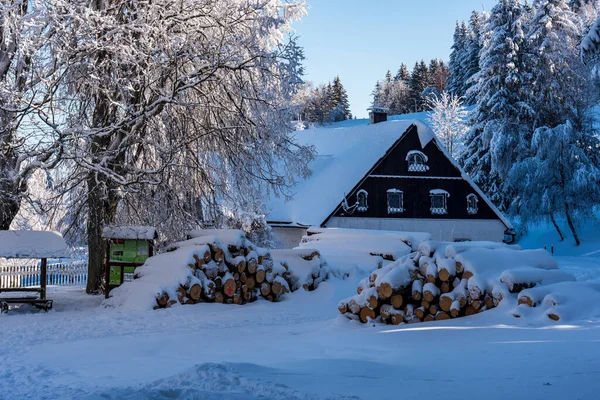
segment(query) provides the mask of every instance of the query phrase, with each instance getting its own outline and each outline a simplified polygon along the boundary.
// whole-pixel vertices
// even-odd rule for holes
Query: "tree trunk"
[[[560,237],[560,241],[564,241],[564,236],[554,217],[554,215],[551,211],[550,216],[551,222],[552,222],[556,230]]]
[[[577,246],[579,246],[581,242],[580,242],[576,229],[572,220],[570,212],[570,208],[568,202],[565,202],[565,212],[567,219],[568,224],[571,231],[573,235],[576,245]]]
[[[86,293],[91,294],[97,294],[102,293],[104,286],[104,270],[106,250],[102,237],[102,232],[105,225],[113,223],[116,213],[116,200],[110,201],[109,197],[112,197],[108,191],[106,179],[99,174],[91,172],[88,177],[87,203],[88,207],[87,235],[88,243],[88,280],[86,288]]]

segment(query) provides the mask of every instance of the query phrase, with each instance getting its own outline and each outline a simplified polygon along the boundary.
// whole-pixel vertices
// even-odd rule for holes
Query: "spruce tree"
[[[523,114],[523,84],[526,73],[524,69],[522,47],[524,39],[523,22],[525,11],[519,0],[502,0],[492,9],[486,31],[488,39],[481,53],[480,70],[477,74],[477,85],[474,89],[478,93],[476,105],[470,116],[471,129],[465,139],[465,150],[460,160],[473,179],[481,185],[494,202],[504,208],[507,207],[503,183],[514,161],[523,155],[527,155],[522,146],[521,133],[530,131],[531,127],[527,126],[526,118]]]
[[[395,82],[400,80],[405,82],[408,83],[410,79],[410,73],[406,64],[402,63],[401,64],[397,73],[394,78]]]
[[[422,96],[423,91],[428,87],[429,79],[429,71],[427,65],[423,59],[419,62],[416,62],[412,73],[409,87],[410,89],[410,104],[412,109],[414,106],[414,111],[417,112],[424,110],[426,105],[426,100]]]
[[[446,87],[449,92],[460,97],[465,94],[462,92],[464,79],[463,76],[463,65],[460,64],[464,58],[466,36],[465,38],[465,33],[461,27],[461,24],[457,21],[454,33],[452,49],[449,60],[449,75]]]
[[[568,0],[541,0],[536,3],[533,17],[529,25],[530,31],[528,37],[530,43],[529,48],[531,56],[527,60],[531,63],[532,75],[532,82],[530,94],[535,112],[534,119],[534,127],[544,126],[553,127],[565,122],[573,108],[573,99],[568,96],[588,79],[579,67],[581,63],[577,55],[577,48],[579,40],[576,22],[577,18],[576,14],[572,12]]]
[[[480,59],[482,35],[485,22],[489,16],[485,13],[473,11],[470,18],[469,23],[468,34],[465,40],[465,48],[463,61],[464,63],[464,75],[461,90],[465,99],[465,105],[471,105],[475,103],[476,93],[469,90],[475,82],[474,76],[480,71],[479,63]]]
[[[339,76],[336,76],[333,81],[331,88],[331,104],[332,110],[338,109],[341,110],[341,119],[340,116],[333,119],[333,123],[339,120],[344,120],[350,119],[351,114],[350,109],[347,93],[340,80]]]

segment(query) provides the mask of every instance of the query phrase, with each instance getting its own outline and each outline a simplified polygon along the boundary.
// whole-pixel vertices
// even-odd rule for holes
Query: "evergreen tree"
[[[410,73],[406,64],[402,63],[401,64],[397,73],[395,77],[394,78],[395,82],[400,80],[405,82],[408,83],[410,79]]]
[[[535,111],[534,120],[534,127],[546,126],[554,127],[572,118],[570,114],[573,109],[573,90],[578,91],[588,76],[581,74],[580,61],[577,56],[577,47],[579,40],[575,14],[571,10],[568,0],[540,0],[535,4],[534,14],[529,26],[529,52],[531,56],[526,59],[531,65],[527,68],[532,70],[530,92],[531,102]]]
[[[341,110],[341,114],[332,119],[333,123],[342,120],[346,120],[351,118],[350,108],[347,93],[339,77],[340,76],[336,76],[333,81],[331,88],[331,104],[332,110],[338,109]]]
[[[528,153],[524,151],[520,133],[530,131],[523,110],[529,108],[523,100],[523,80],[524,72],[521,49],[524,40],[523,21],[525,9],[519,0],[501,0],[492,10],[486,30],[487,39],[481,52],[480,69],[476,76],[477,82],[473,89],[478,94],[476,106],[471,115],[471,128],[465,139],[466,148],[460,160],[469,174],[473,177],[496,203],[506,208],[505,195],[502,184],[514,162]]]
[[[551,220],[562,240],[563,236],[554,217],[556,213],[564,214],[576,244],[581,244],[575,225],[575,216],[593,218],[592,210],[600,196],[600,141],[595,137],[576,128],[568,121],[554,128],[543,127],[536,130],[532,139],[532,148],[536,149],[535,154],[515,165],[511,172],[511,180],[517,185],[519,194],[512,203],[513,212],[518,212],[524,222],[539,220]]]
[[[446,87],[449,92],[457,96],[461,97],[464,95],[463,91],[464,75],[462,62],[465,56],[466,46],[466,33],[461,24],[457,21],[454,33],[452,49],[450,56],[449,67],[449,74]]]
[[[416,112],[424,110],[426,105],[426,100],[422,96],[424,90],[428,87],[429,79],[429,71],[427,65],[423,59],[419,62],[416,62],[412,73],[409,87],[410,89],[410,102],[411,108],[414,107],[414,111]]]
[[[447,65],[441,60],[435,59],[430,60],[428,76],[429,80],[428,85],[436,89],[439,94],[443,93],[446,89],[446,82],[449,75],[449,71]]]
[[[461,92],[465,98],[465,102],[467,105],[471,105],[475,103],[475,93],[469,90],[474,84],[474,78],[480,69],[479,64],[482,45],[482,35],[485,23],[489,16],[485,13],[473,11],[469,21],[469,33],[465,41],[465,48],[463,61],[464,63],[464,73]]]

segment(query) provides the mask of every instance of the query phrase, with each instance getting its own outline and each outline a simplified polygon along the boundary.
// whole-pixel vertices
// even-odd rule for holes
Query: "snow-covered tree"
[[[497,204],[505,206],[505,194],[502,188],[503,182],[514,162],[528,155],[526,140],[522,140],[521,133],[530,131],[527,119],[531,112],[529,105],[524,98],[523,89],[526,73],[524,69],[522,47],[525,37],[523,28],[525,9],[520,0],[502,0],[492,9],[485,33],[484,46],[481,52],[480,70],[474,78],[477,82],[470,90],[476,93],[477,103],[470,116],[470,131],[465,137],[465,150],[459,159],[467,171]]]
[[[449,60],[449,75],[447,81],[447,90],[451,93],[457,96],[464,96],[465,68],[465,64],[467,50],[466,46],[467,36],[466,24],[457,22],[454,33],[452,49]]]
[[[199,197],[198,205],[215,206],[226,200],[252,202],[254,197],[248,193],[282,192],[298,176],[309,174],[305,163],[312,151],[293,143],[290,122],[293,118],[290,103],[298,81],[290,72],[290,59],[280,50],[290,29],[290,22],[305,14],[304,4],[272,0],[196,0],[139,2],[98,0],[73,7],[70,0],[54,0],[52,11],[57,22],[53,37],[52,55],[63,62],[65,85],[61,96],[52,105],[67,112],[56,128],[66,135],[65,150],[72,172],[66,185],[86,184],[86,193],[79,206],[86,211],[89,264],[88,293],[100,291],[102,282],[102,228],[107,224],[115,222],[123,200],[131,194],[152,193],[152,188],[186,175]],[[179,212],[183,207],[168,211]]]
[[[454,157],[458,155],[463,138],[468,129],[466,122],[468,112],[462,104],[461,100],[457,96],[444,91],[439,97],[429,99],[429,105],[432,110],[429,116],[430,123],[436,135],[442,142],[450,154]]]
[[[513,211],[518,213],[525,221],[545,219],[551,220],[562,239],[563,235],[556,222],[555,215],[564,215],[577,245],[581,243],[577,232],[575,216],[592,218],[592,210],[600,196],[600,142],[597,137],[580,131],[568,121],[554,128],[543,127],[536,130],[532,139],[532,147],[537,150],[534,155],[521,161],[511,170],[512,180],[518,187],[518,195],[512,202]]]
[[[53,72],[55,64],[51,58],[46,56],[49,50],[48,39],[51,36],[53,21],[48,18],[46,6],[43,1],[31,0],[13,0],[0,2],[0,205],[0,229],[8,229],[27,196],[27,181],[38,168],[53,168],[59,155],[58,134],[42,122],[49,116],[44,112],[43,106],[49,102],[56,87],[56,76]]]
[[[532,65],[527,68],[531,73],[529,95],[535,111],[533,117],[535,127],[545,126],[554,127],[572,118],[571,111],[574,105],[573,91],[578,92],[589,77],[589,72],[579,67],[581,63],[577,56],[577,45],[579,41],[576,15],[572,11],[568,0],[540,0],[535,3],[532,20],[528,23],[529,31],[527,39],[528,43],[528,51],[531,56],[527,59]]]

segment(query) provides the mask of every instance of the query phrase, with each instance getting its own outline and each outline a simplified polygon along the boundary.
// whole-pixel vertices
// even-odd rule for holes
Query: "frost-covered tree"
[[[441,140],[448,152],[454,157],[458,155],[463,138],[468,129],[466,122],[468,112],[458,97],[454,95],[444,91],[439,97],[430,99],[429,105],[432,110],[429,116],[430,123],[437,137]]]
[[[572,112],[578,92],[589,78],[589,71],[582,67],[577,55],[577,45],[579,41],[576,14],[572,11],[568,0],[539,0],[534,5],[533,18],[529,21],[528,46],[528,53],[532,55],[527,59],[530,64],[527,69],[531,71],[531,83],[529,91],[530,101],[534,109],[533,118],[534,127],[546,126],[553,127],[563,123],[567,119],[572,119]]]
[[[470,18],[468,28],[468,33],[465,42],[464,72],[461,92],[466,96],[470,93],[469,97],[465,97],[465,102],[468,105],[475,104],[476,100],[474,93],[469,90],[475,82],[474,78],[480,69],[479,64],[482,46],[482,35],[485,29],[485,25],[489,16],[486,12],[481,12],[473,11]]]
[[[52,73],[56,63],[47,55],[54,22],[48,18],[45,2],[34,0],[11,0],[0,2],[0,229],[8,229],[27,196],[27,181],[38,168],[52,168],[60,155],[59,136],[43,122],[49,117],[42,107],[50,101],[53,92],[56,88],[56,75]]]
[[[470,90],[476,93],[477,102],[470,116],[470,131],[465,137],[465,150],[460,157],[460,161],[468,172],[497,204],[505,206],[505,194],[502,188],[503,182],[514,162],[528,155],[526,140],[522,140],[521,133],[530,131],[527,119],[531,112],[530,107],[524,97],[523,89],[526,73],[524,69],[522,47],[524,43],[525,35],[523,28],[525,9],[519,0],[501,0],[492,10],[485,32],[484,46],[481,52],[480,70],[474,78],[476,83]]]
[[[465,68],[465,63],[467,51],[466,45],[467,37],[467,30],[465,24],[458,23],[457,21],[454,33],[452,49],[449,60],[449,75],[447,81],[447,90],[451,93],[457,96],[464,96]]]
[[[592,210],[600,196],[600,142],[597,137],[581,131],[568,122],[553,128],[543,127],[536,130],[532,139],[532,148],[536,149],[535,154],[519,163],[511,170],[512,180],[518,187],[518,195],[512,202],[513,211],[518,212],[525,221],[545,219],[551,220],[562,239],[562,234],[555,219],[555,215],[564,215],[577,245],[581,243],[576,227],[575,216],[593,218]]]
[[[75,8],[70,0],[55,0],[52,9],[57,24],[53,36],[52,56],[63,62],[65,84],[60,98],[55,98],[53,106],[64,111],[65,118],[55,127],[66,135],[65,151],[71,173],[66,186],[85,185],[85,197],[81,198],[77,209],[85,209],[89,262],[88,293],[98,292],[102,286],[102,228],[116,221],[124,199],[131,195],[140,197],[181,176],[190,177],[185,182],[193,183],[200,204],[216,206],[225,198],[235,202],[241,198],[252,203],[251,193],[281,192],[298,176],[307,175],[306,160],[312,152],[293,143],[290,122],[293,118],[290,103],[298,81],[290,72],[290,61],[280,47],[290,30],[289,23],[305,14],[304,5],[276,0],[198,0],[134,2],[128,0],[81,2]]]

